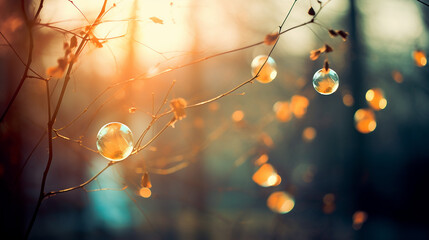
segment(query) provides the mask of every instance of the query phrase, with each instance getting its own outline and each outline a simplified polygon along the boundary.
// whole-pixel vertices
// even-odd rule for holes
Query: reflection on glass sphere
[[[337,74],[333,69],[329,69],[327,72],[323,69],[320,69],[314,74],[313,79],[313,86],[315,90],[319,93],[323,95],[329,95],[333,93],[338,89],[339,85],[339,78]]]
[[[99,131],[97,135],[97,140],[96,144],[99,152],[102,156],[110,160],[115,161],[120,161],[128,157],[131,153],[133,149],[133,138],[131,130],[125,125],[121,123],[117,122],[112,122],[103,126]]]
[[[277,69],[276,64],[273,58],[269,57],[268,56],[268,61],[266,55],[260,55],[256,57],[252,61],[251,65],[252,71],[252,77],[256,76],[259,70],[266,60],[265,64],[259,73],[258,77],[255,79],[262,83],[268,83],[275,79],[277,75]]]

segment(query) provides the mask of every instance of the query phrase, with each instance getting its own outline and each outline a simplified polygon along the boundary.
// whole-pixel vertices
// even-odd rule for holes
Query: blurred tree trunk
[[[350,164],[346,165],[345,169],[346,175],[350,177],[349,181],[343,181],[349,186],[343,186],[346,188],[344,192],[350,197],[349,205],[344,213],[347,217],[351,217],[351,214],[358,210],[363,210],[364,186],[363,178],[366,159],[367,155],[364,153],[368,150],[365,145],[365,139],[366,135],[360,133],[355,129],[353,115],[360,108],[365,107],[365,81],[366,77],[363,63],[364,49],[362,45],[362,38],[363,36],[361,26],[362,23],[356,1],[354,0],[350,0],[349,29],[350,34],[349,39],[350,48],[349,55],[350,62],[347,71],[350,86],[355,103],[351,110],[354,111],[349,113],[350,118],[349,122],[350,136],[352,140],[350,143],[352,144],[350,154],[348,160]],[[355,231],[355,235],[357,239],[361,239],[360,231]]]
[[[209,239],[209,235],[207,212],[207,208],[206,204],[207,200],[207,183],[205,178],[204,161],[203,153],[200,149],[192,161],[192,163],[189,167],[190,174],[188,176],[187,182],[191,182],[195,188],[188,188],[190,192],[187,196],[192,196],[192,201],[195,205],[196,210],[195,220],[194,239],[202,240],[205,239]],[[198,1],[195,0],[193,4],[193,9],[190,14],[190,22],[195,36],[191,52],[193,53],[192,58],[197,60],[200,49],[200,37],[201,33],[199,23],[199,19],[201,16],[196,9],[198,5]],[[192,94],[201,94],[204,90],[204,83],[203,85],[204,78],[201,65],[197,64],[192,67],[192,81],[190,89]],[[191,146],[193,151],[199,148],[205,139],[204,132],[204,128],[192,127],[193,130],[191,134]],[[197,118],[201,118],[204,113],[204,108],[196,108],[191,110],[190,122]]]

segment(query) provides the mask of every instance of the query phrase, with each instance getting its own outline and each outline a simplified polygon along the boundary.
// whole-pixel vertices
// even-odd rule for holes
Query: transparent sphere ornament
[[[131,153],[133,149],[133,136],[131,130],[125,125],[121,123],[117,122],[112,122],[103,126],[99,131],[97,135],[97,140],[96,144],[99,152],[102,156],[112,161],[120,161],[128,157]]]
[[[269,57],[265,55],[260,55],[256,57],[252,61],[251,65],[252,71],[252,77],[256,76],[259,70],[266,60],[265,64],[259,73],[258,77],[255,79],[262,83],[268,83],[275,79],[277,75],[277,69],[276,64],[273,58]]]
[[[329,68],[327,72],[323,69],[318,70],[314,75],[313,78],[313,86],[315,90],[319,93],[323,95],[329,95],[333,93],[338,89],[339,85],[339,78],[337,74],[334,70]]]

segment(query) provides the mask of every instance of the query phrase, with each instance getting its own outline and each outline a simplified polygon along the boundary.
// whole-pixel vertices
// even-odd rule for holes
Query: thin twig
[[[72,187],[56,191],[52,191],[45,194],[44,193],[44,197],[49,197],[53,195],[54,195],[71,191],[85,187],[85,186],[93,181],[101,174],[111,166],[119,162],[110,161],[104,168],[95,175],[83,183],[79,185]]]

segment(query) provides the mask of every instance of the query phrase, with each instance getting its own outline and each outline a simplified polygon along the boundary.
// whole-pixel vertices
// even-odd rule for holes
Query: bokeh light
[[[283,122],[287,122],[291,119],[292,115],[290,106],[289,102],[285,101],[286,102],[278,101],[273,105],[273,109],[276,115],[276,117],[279,121]]]
[[[253,77],[256,76],[260,68],[261,68],[265,61],[267,62],[265,64],[259,73],[258,77],[256,78],[259,82],[264,83],[268,83],[275,79],[277,75],[277,69],[276,64],[273,58],[269,57],[268,56],[268,61],[266,55],[260,55],[256,57],[255,57],[252,62],[251,64],[252,74]]]
[[[309,106],[309,101],[307,97],[299,95],[293,95],[291,99],[291,110],[295,116],[297,118],[301,118],[306,114],[308,106]]]
[[[395,82],[400,83],[404,82],[403,81],[403,75],[401,74],[402,73],[396,70],[395,70],[393,71],[392,72],[392,78],[393,78]]]
[[[266,154],[262,154],[261,156],[257,158],[254,162],[256,166],[261,166],[261,165],[266,163],[269,159],[268,155]]]
[[[308,127],[304,129],[302,135],[303,140],[307,142],[310,142],[314,140],[317,134],[316,130],[314,130],[316,129],[312,127]]]
[[[353,106],[354,102],[354,99],[352,95],[348,93],[344,95],[342,99],[344,105],[348,107],[349,107]]]
[[[139,195],[144,198],[149,198],[151,195],[151,190],[148,188],[144,187],[139,190]]]
[[[365,134],[369,133],[375,130],[376,126],[376,121],[374,112],[370,109],[360,109],[355,112],[354,116],[355,126],[358,131]]]
[[[367,219],[367,213],[363,211],[356,211],[353,215],[353,227],[355,230],[359,230],[362,226],[363,224]]]
[[[283,191],[276,191],[278,192],[274,192],[268,197],[267,201],[267,205],[270,209],[272,211],[276,213],[284,214],[289,212],[294,208],[295,204],[295,202],[293,198],[287,193]]]
[[[373,88],[375,89],[369,89],[366,93],[365,97],[367,101],[371,108],[377,111],[381,110],[385,108],[387,104],[387,100],[384,97],[383,91],[382,90],[378,88]]]
[[[234,111],[232,115],[232,120],[235,122],[239,122],[243,120],[244,118],[244,112],[240,110],[236,110],[238,111]]]
[[[271,164],[265,163],[253,174],[252,179],[254,182],[263,187],[267,187],[276,186],[280,184],[281,182],[281,178],[277,173],[273,166]]]
[[[313,79],[313,86],[315,90],[319,93],[323,95],[329,95],[333,93],[338,89],[339,85],[339,78],[337,74],[333,69],[329,69],[327,73],[324,69],[320,69],[314,74]]]
[[[427,60],[426,55],[422,50],[415,50],[413,53],[413,58],[415,62],[415,64],[419,67],[423,67],[427,64]]]
[[[326,214],[330,214],[334,212],[336,207],[335,204],[335,195],[332,193],[327,193],[329,194],[325,194],[323,198],[323,212]]]
[[[104,157],[110,160],[115,161],[120,161],[128,157],[131,153],[133,149],[133,136],[131,130],[125,125],[121,123],[117,122],[112,122],[103,126],[99,131],[97,135],[97,139],[96,143],[99,153]]]

